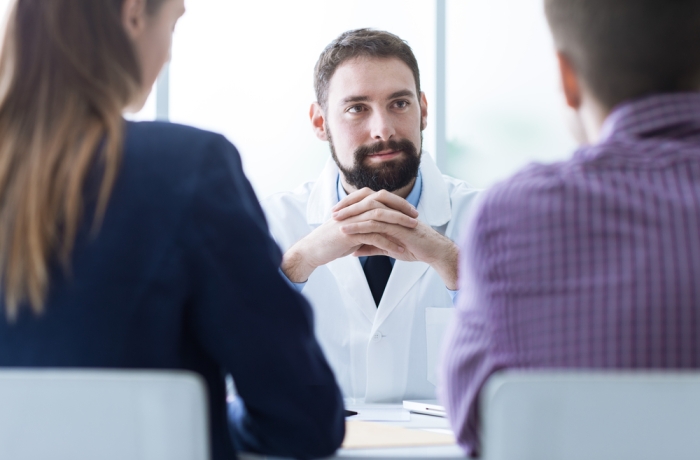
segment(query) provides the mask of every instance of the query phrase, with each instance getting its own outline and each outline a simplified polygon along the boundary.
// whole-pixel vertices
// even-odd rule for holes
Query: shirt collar
[[[687,126],[693,128],[696,134],[700,127],[700,92],[689,92],[685,93],[673,93],[652,95],[623,103],[614,108],[603,124],[600,137],[601,143],[616,138],[627,138],[652,137],[662,136],[666,133],[676,133],[678,129]]]
[[[415,208],[418,208],[418,203],[420,200],[422,189],[422,175],[419,169],[413,188],[405,200]],[[340,201],[348,195],[342,186],[340,179],[340,173],[338,173],[336,181],[337,187],[337,193],[338,201]]]

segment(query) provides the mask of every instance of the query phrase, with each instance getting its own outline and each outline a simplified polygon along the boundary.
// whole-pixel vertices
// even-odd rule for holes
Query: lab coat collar
[[[445,182],[431,155],[423,151],[420,168],[423,182],[421,196],[418,205],[419,219],[434,227],[440,227],[451,220],[451,207],[449,193]],[[337,204],[338,200],[336,187],[339,171],[333,159],[329,158],[319,178],[312,188],[307,205],[307,222],[311,227],[320,225],[331,218],[331,208]]]
[[[336,183],[339,171],[335,162],[332,158],[329,158],[320,176],[313,186],[307,204],[307,223],[311,226],[318,226],[322,224],[331,217],[331,208],[338,203],[337,193],[335,190]]]

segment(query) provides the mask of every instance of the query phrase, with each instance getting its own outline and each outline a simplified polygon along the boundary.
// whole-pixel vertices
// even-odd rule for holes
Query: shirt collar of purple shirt
[[[662,133],[665,129],[684,124],[691,124],[700,128],[700,92],[688,92],[684,93],[668,93],[648,96],[622,103],[613,109],[604,122],[601,130],[600,143],[619,138],[638,138],[644,135],[658,132]]]

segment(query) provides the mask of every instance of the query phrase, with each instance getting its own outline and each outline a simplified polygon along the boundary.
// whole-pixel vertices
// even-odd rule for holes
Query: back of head
[[[403,40],[397,36],[388,32],[365,28],[352,30],[343,33],[329,44],[322,52],[316,64],[314,75],[314,83],[317,101],[322,107],[326,106],[330,81],[337,68],[346,61],[359,57],[382,58],[398,58],[406,64],[414,75],[418,95],[420,91],[420,76],[417,61],[409,45]]]
[[[612,109],[615,105],[630,99],[658,93],[700,90],[700,0],[545,0],[545,8],[557,49],[569,58],[579,76],[595,98],[607,109]]]
[[[14,0],[8,19],[0,59],[0,213],[0,279],[7,316],[14,317],[20,304],[28,301],[36,312],[41,312],[48,287],[48,267],[51,258],[57,255],[66,263],[72,248],[82,208],[82,187],[89,170],[96,164],[102,172],[97,216],[103,211],[116,176],[120,158],[123,126],[122,111],[140,90],[140,69],[133,46],[122,25],[122,8],[124,0]],[[149,7],[164,0],[147,0]]]

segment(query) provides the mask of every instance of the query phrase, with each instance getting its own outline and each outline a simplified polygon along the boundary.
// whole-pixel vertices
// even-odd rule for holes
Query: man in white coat
[[[435,399],[435,372],[442,334],[451,316],[457,287],[458,231],[477,192],[461,181],[441,175],[430,155],[422,152],[422,133],[427,121],[427,100],[420,88],[418,65],[409,45],[391,33],[362,28],[342,34],[323,51],[315,68],[316,102],[311,105],[310,120],[318,138],[329,143],[332,155],[317,182],[304,184],[295,191],[275,194],[262,202],[272,233],[284,252],[281,271],[308,298],[314,310],[316,333],[346,397],[358,402],[398,402],[404,399]]]

